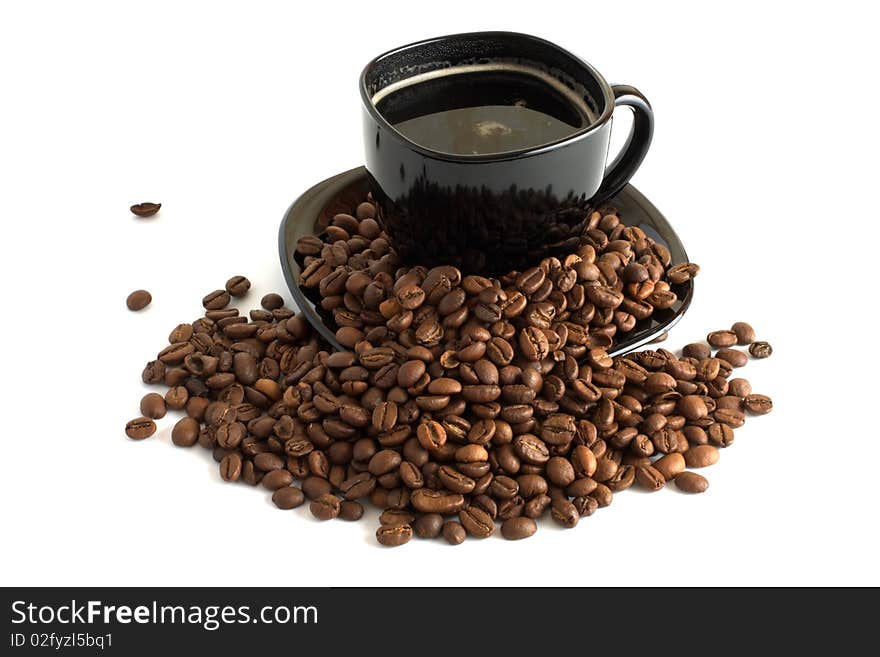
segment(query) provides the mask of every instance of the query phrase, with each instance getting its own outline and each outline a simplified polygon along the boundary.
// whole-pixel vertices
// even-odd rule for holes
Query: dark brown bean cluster
[[[293,509],[310,500],[309,511],[319,520],[361,518],[365,499],[383,510],[376,539],[385,546],[402,545],[415,536],[461,543],[465,537],[487,538],[501,525],[501,535],[509,540],[530,537],[545,514],[565,528],[611,503],[613,494],[635,484],[656,491],[671,479],[685,492],[703,492],[709,482],[687,469],[714,464],[748,414],[768,413],[773,403],[730,374],[749,358],[736,348],[742,327],[711,333],[708,344],[688,345],[682,358],[660,348],[613,359],[607,353],[615,335],[675,300],[671,284],[697,274],[696,264],[670,266],[667,252],[636,229],[624,228],[613,213],[597,213],[578,252],[561,261],[551,257],[533,268],[497,279],[462,277],[454,267],[400,269],[376,221],[372,204],[362,202],[352,215],[337,215],[321,236],[300,239],[299,251],[306,255],[302,284],[318,290],[339,327],[336,337],[348,350],[333,352],[316,337],[305,320],[285,307],[279,295],[267,295],[248,318],[227,307],[233,290],[248,291],[240,279],[204,297],[205,317],[173,329],[167,346],[143,371],[143,381],[168,385],[164,405],[187,411],[171,432],[175,445],[212,448],[223,479],[268,487],[278,508]],[[147,438],[165,411],[153,395],[141,402],[144,415],[125,427],[131,438]]]

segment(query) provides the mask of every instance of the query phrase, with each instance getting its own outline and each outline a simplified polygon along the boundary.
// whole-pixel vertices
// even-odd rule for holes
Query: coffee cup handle
[[[652,108],[645,96],[634,87],[627,85],[612,85],[615,109],[621,106],[631,107],[634,114],[633,124],[625,144],[613,161],[606,169],[604,177],[599,189],[591,201],[596,205],[616,195],[629,181],[642,162],[652,141],[654,121]]]

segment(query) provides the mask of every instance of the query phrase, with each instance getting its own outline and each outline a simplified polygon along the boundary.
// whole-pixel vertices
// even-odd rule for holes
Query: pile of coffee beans
[[[244,316],[227,305],[251,287],[240,275],[203,298],[204,316],[173,328],[166,347],[143,370],[143,381],[168,387],[164,397],[152,392],[141,401],[142,416],[126,424],[126,435],[137,440],[151,436],[168,408],[187,412],[173,427],[172,440],[178,446],[200,445],[213,451],[222,479],[266,487],[279,509],[293,509],[309,501],[309,511],[320,520],[362,518],[365,500],[381,509],[377,541],[395,547],[417,536],[459,544],[468,536],[484,539],[497,531],[510,541],[532,536],[542,515],[567,528],[611,503],[614,494],[634,485],[655,492],[672,480],[681,492],[701,493],[709,482],[694,470],[716,463],[748,416],[770,412],[773,402],[732,373],[749,361],[746,344],[757,358],[771,353],[745,322],[708,334],[706,342],[686,345],[681,356],[660,348],[613,358],[607,354],[616,334],[630,331],[637,321],[676,302],[673,287],[699,272],[693,263],[671,265],[667,251],[637,228],[624,226],[610,208],[594,214],[577,250],[562,260],[548,257],[533,268],[497,279],[462,275],[455,267],[402,267],[376,220],[374,204],[364,201],[352,213],[337,215],[320,235],[302,238],[296,246],[303,260],[302,285],[317,290],[337,325],[336,338],[345,350],[333,351],[275,293],[264,296],[260,308]]]

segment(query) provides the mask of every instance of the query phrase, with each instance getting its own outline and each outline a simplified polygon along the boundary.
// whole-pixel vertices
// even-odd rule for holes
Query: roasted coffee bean
[[[694,343],[686,345],[683,349],[683,355],[686,357],[695,358],[698,360],[706,359],[711,357],[711,347],[704,343]]]
[[[737,338],[737,344],[744,346],[752,344],[756,339],[756,334],[751,325],[745,322],[736,322],[731,327],[731,329],[735,334]]]
[[[166,412],[166,406],[165,399],[157,393],[149,393],[142,398],[140,405],[140,410],[143,416],[153,419],[159,419],[165,416]]]
[[[663,456],[653,463],[652,467],[661,474],[665,481],[669,481],[673,479],[679,474],[685,470],[686,464],[684,456],[680,453],[672,453]]]
[[[539,465],[547,462],[550,457],[548,448],[544,442],[532,434],[523,434],[516,437],[513,442],[513,448],[517,456],[525,462]]]
[[[261,298],[261,306],[268,311],[272,311],[284,307],[284,301],[282,297],[275,293],[270,293]]]
[[[125,432],[128,437],[137,440],[141,440],[152,436],[156,430],[156,425],[153,420],[147,417],[139,417],[128,422],[125,427]]]
[[[579,497],[575,497],[572,502],[581,517],[587,517],[593,515],[599,506],[599,502],[594,497],[588,496],[583,496]]]
[[[315,518],[324,521],[333,519],[339,516],[341,508],[341,502],[339,498],[334,495],[329,494],[323,494],[312,501],[309,507],[310,511]]]
[[[142,218],[145,218],[153,216],[161,209],[161,203],[143,202],[131,206],[130,211],[135,215]]]
[[[225,481],[231,482],[238,481],[241,475],[243,463],[240,454],[233,452],[225,455],[221,460],[219,466],[221,478]]]
[[[343,500],[340,504],[340,512],[338,517],[343,520],[350,521],[356,521],[361,519],[364,513],[364,507],[358,502],[350,500]]]
[[[412,491],[411,498],[411,503],[415,509],[424,513],[439,513],[442,515],[448,515],[460,511],[465,502],[464,497],[460,494],[422,488]]]
[[[470,506],[459,512],[459,521],[468,534],[476,538],[485,538],[491,535],[495,530],[495,522],[485,511],[478,507]]]
[[[743,405],[748,412],[757,415],[763,415],[768,413],[772,410],[773,406],[771,398],[765,395],[757,394],[747,394],[743,400]]]
[[[368,472],[363,472],[343,481],[339,486],[339,490],[345,499],[354,500],[368,496],[376,486],[376,479]]]
[[[392,525],[380,526],[376,533],[377,541],[382,545],[388,547],[394,547],[402,545],[408,542],[412,537],[413,533],[412,526],[405,524],[400,525]]]
[[[234,297],[240,297],[245,295],[251,286],[250,280],[243,276],[237,275],[228,279],[225,285],[225,289],[228,294]]]
[[[681,263],[670,268],[667,272],[667,276],[670,282],[674,284],[682,284],[692,279],[698,274],[700,269],[699,266],[693,263]]]
[[[287,486],[275,490],[272,495],[272,501],[278,508],[287,510],[299,507],[305,502],[305,496],[299,488],[292,486]]]
[[[534,519],[522,516],[507,519],[502,524],[501,529],[501,533],[504,538],[508,540],[518,540],[530,537],[537,531],[537,525]]]
[[[571,528],[577,525],[580,515],[576,507],[567,498],[557,498],[551,504],[551,516],[553,520],[563,527],[567,528]]]
[[[288,487],[292,485],[294,478],[293,474],[287,470],[273,470],[263,475],[260,483],[266,488],[273,491],[283,487]]]
[[[433,420],[428,420],[419,424],[417,431],[417,437],[419,442],[425,450],[432,451],[441,448],[446,442],[447,437],[445,429],[440,423]]]
[[[230,301],[230,294],[224,290],[215,290],[204,296],[202,303],[203,307],[207,310],[218,310],[226,307]]]
[[[174,444],[181,447],[188,447],[194,445],[198,440],[200,428],[199,422],[190,417],[184,417],[177,422],[173,427],[171,437]]]
[[[132,311],[140,311],[150,304],[152,300],[151,294],[145,290],[137,290],[128,295],[126,302],[127,308]]]
[[[769,357],[772,353],[773,350],[771,345],[767,342],[763,341],[756,341],[751,344],[749,348],[749,353],[755,358],[761,359]]]
[[[462,525],[456,521],[446,521],[443,525],[441,532],[444,539],[451,545],[458,545],[464,542],[466,535],[466,531]]]
[[[436,538],[440,536],[444,523],[443,518],[440,514],[434,513],[428,513],[419,516],[412,525],[413,530],[416,536],[420,538]]]
[[[745,366],[748,362],[748,355],[744,352],[737,349],[727,347],[718,350],[716,357],[730,364],[730,366],[736,368]]]
[[[388,431],[397,424],[398,412],[398,405],[392,401],[380,402],[373,410],[372,415],[372,426],[379,431]]]
[[[687,467],[692,468],[700,468],[709,466],[715,464],[719,459],[720,455],[718,449],[711,445],[698,445],[692,447],[685,452],[683,456]]]
[[[674,479],[676,487],[683,492],[688,493],[700,493],[704,492],[708,489],[709,483],[704,477],[696,473],[686,471],[678,474]]]
[[[415,516],[409,512],[399,508],[392,507],[384,510],[379,519],[380,525],[393,525],[410,524],[415,520]]]

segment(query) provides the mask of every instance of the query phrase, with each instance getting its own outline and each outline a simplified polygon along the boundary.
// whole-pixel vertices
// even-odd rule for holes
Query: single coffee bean
[[[686,471],[678,474],[674,480],[676,487],[683,492],[690,493],[700,493],[704,492],[708,489],[709,483],[706,478],[696,473]]]
[[[594,497],[588,496],[581,496],[573,499],[572,502],[581,517],[587,517],[593,515],[600,505]]]
[[[319,497],[330,494],[333,488],[328,480],[315,476],[309,476],[302,481],[301,488],[306,497],[312,500],[318,499]]]
[[[410,541],[413,534],[412,526],[405,524],[400,525],[392,525],[380,526],[376,533],[377,541],[382,545],[388,547],[394,547],[402,545]]]
[[[150,292],[143,290],[136,290],[128,295],[126,302],[128,309],[132,311],[139,311],[143,309],[151,303],[152,299]]]
[[[761,359],[769,357],[772,353],[773,350],[771,345],[767,342],[763,341],[755,341],[749,347],[749,352],[754,358]]]
[[[745,366],[748,362],[748,355],[743,351],[733,348],[725,347],[717,351],[716,357],[730,364],[730,366],[736,368]]]
[[[176,446],[185,447],[189,447],[195,444],[198,440],[200,428],[199,422],[192,418],[187,416],[179,420],[174,426],[172,430],[172,441]]]
[[[465,501],[463,495],[436,490],[421,488],[412,491],[410,500],[412,505],[415,509],[424,513],[439,513],[442,515],[448,515],[459,512],[464,505]]]
[[[189,402],[189,390],[186,389],[186,386],[174,386],[173,388],[169,388],[165,395],[164,403],[167,407],[174,411],[179,411],[185,408]],[[205,399],[205,402],[209,401]]]
[[[697,395],[685,395],[678,400],[677,405],[678,411],[688,420],[694,421],[708,416],[708,408],[703,398]]]
[[[140,405],[140,410],[143,416],[153,419],[159,419],[165,416],[166,412],[166,408],[165,399],[157,393],[149,393],[142,398]]]
[[[219,310],[226,307],[230,301],[230,294],[224,290],[215,290],[204,296],[202,303],[203,307],[207,310]]]
[[[704,343],[692,343],[685,346],[682,351],[685,357],[694,358],[698,360],[706,359],[711,357],[711,350],[710,346]]]
[[[238,481],[241,475],[243,463],[240,454],[236,452],[225,454],[220,462],[219,467],[221,478],[225,481],[231,482]]]
[[[669,481],[673,479],[680,473],[684,471],[686,467],[686,462],[684,456],[680,453],[671,453],[665,455],[653,463],[652,467],[658,471],[663,477],[665,481]]]
[[[436,538],[440,536],[444,523],[443,518],[440,514],[434,513],[427,513],[419,516],[412,525],[415,535],[421,538]]]
[[[128,422],[125,427],[125,432],[128,437],[137,440],[145,439],[153,435],[156,430],[156,425],[154,421],[147,417],[139,417]]]
[[[479,538],[485,538],[491,535],[495,530],[495,524],[493,519],[485,511],[478,507],[470,506],[462,510],[459,514],[459,521],[469,535]]]
[[[154,216],[161,209],[161,203],[143,202],[131,206],[130,211],[137,216],[143,218]]]
[[[343,500],[340,504],[340,509],[339,518],[349,521],[356,521],[362,518],[364,511],[364,507],[359,502],[351,500]]]
[[[698,445],[692,447],[685,452],[683,456],[687,467],[692,468],[700,468],[709,466],[719,462],[720,454],[717,448],[711,445]]]
[[[443,524],[441,532],[442,535],[447,542],[452,545],[458,545],[464,542],[466,535],[466,531],[462,525],[456,521],[448,521]]]
[[[422,447],[430,452],[439,449],[446,443],[447,435],[445,430],[441,424],[433,420],[428,420],[419,424],[417,430],[417,438]]]
[[[736,397],[743,398],[751,394],[752,390],[751,384],[748,380],[740,378],[736,378],[729,381],[728,394]]]
[[[560,498],[553,500],[551,506],[551,516],[554,521],[566,528],[571,528],[577,525],[580,515],[575,506],[567,498]]]
[[[309,507],[310,511],[315,518],[324,521],[333,519],[339,516],[341,508],[341,502],[339,498],[332,494],[327,493],[320,496],[312,501]]]
[[[772,411],[773,406],[772,399],[766,395],[758,394],[749,394],[744,397],[743,403],[746,410],[755,415],[763,415]]]
[[[752,344],[756,339],[756,333],[752,326],[745,322],[736,322],[731,327],[731,329],[735,334],[737,338],[737,344],[744,346]]]
[[[278,508],[287,510],[299,507],[305,502],[305,496],[299,488],[292,486],[287,486],[275,490],[272,495],[272,501]]]
[[[737,344],[737,336],[735,332],[731,330],[719,330],[708,333],[706,340],[711,346],[717,348],[726,347],[730,347]]]
[[[237,275],[228,279],[225,285],[225,289],[228,294],[234,297],[240,297],[245,295],[251,286],[250,280],[243,276]]]
[[[521,516],[507,519],[503,522],[501,528],[501,533],[504,538],[508,540],[518,540],[530,537],[537,531],[537,525],[534,519]]]
[[[282,308],[284,305],[284,301],[282,297],[275,293],[270,293],[261,298],[261,305],[265,310],[270,311],[276,310]]]
[[[656,491],[662,489],[666,482],[665,476],[656,468],[650,465],[646,465],[636,469],[636,479],[639,485],[646,490],[651,491]]]

